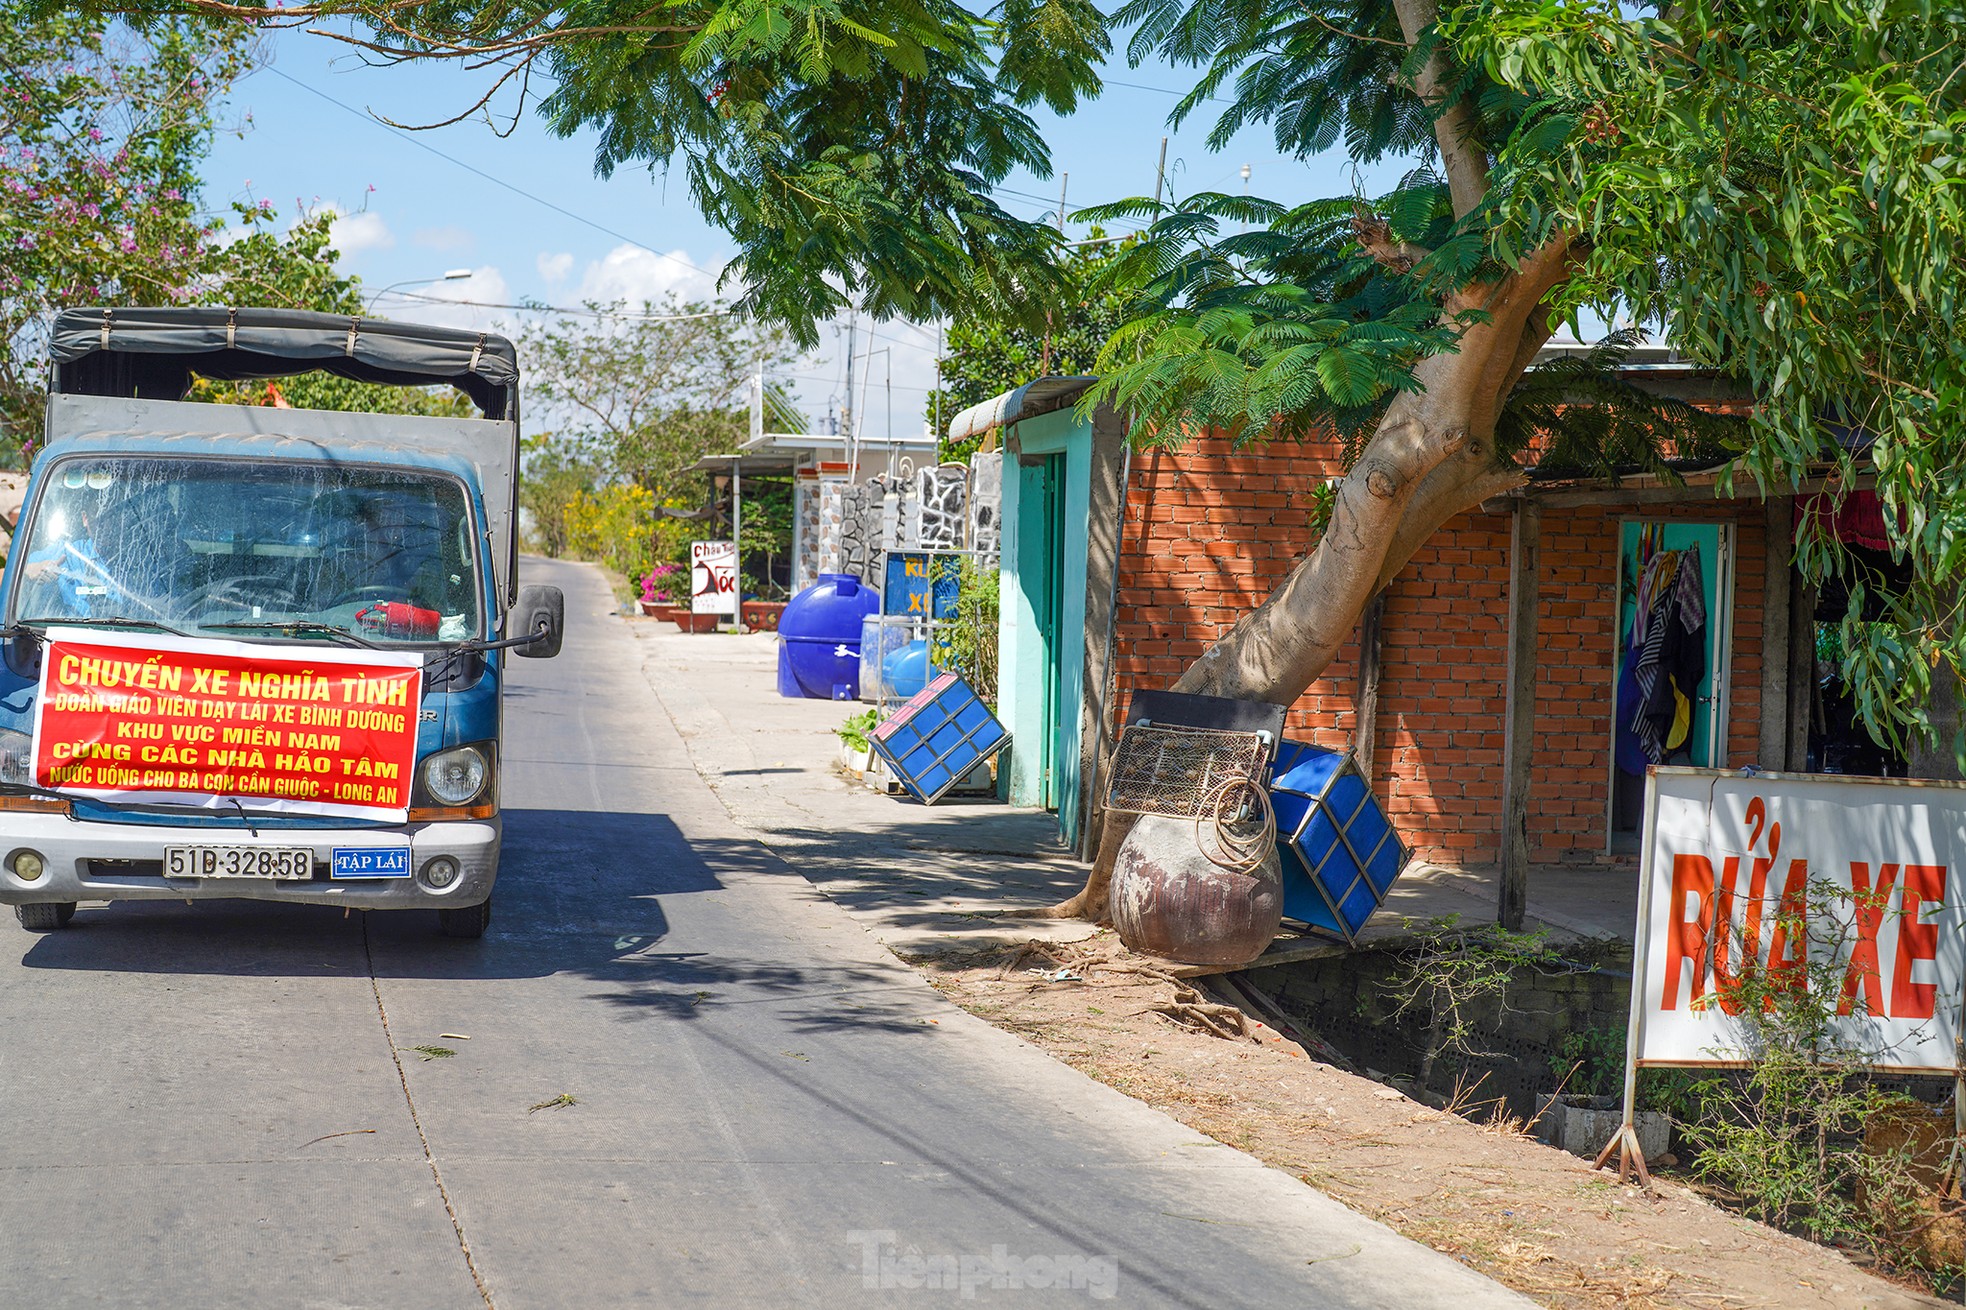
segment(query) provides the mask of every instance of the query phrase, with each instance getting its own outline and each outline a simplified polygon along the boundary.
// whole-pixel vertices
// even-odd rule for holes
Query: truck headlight
[[[26,733],[10,729],[0,729],[0,783],[27,786],[34,784],[34,768],[31,736]]]
[[[490,776],[490,768],[485,754],[475,746],[462,746],[439,752],[428,758],[422,766],[422,781],[429,795],[443,806],[466,806],[484,791]]]

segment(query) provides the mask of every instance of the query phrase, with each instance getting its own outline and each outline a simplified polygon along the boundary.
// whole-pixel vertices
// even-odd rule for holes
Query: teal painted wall
[[[1003,525],[998,715],[1013,736],[1006,794],[1011,803],[1059,809],[1061,835],[1068,844],[1077,840],[1080,817],[1079,725],[1084,688],[1087,528],[1092,456],[1092,427],[1067,408],[1013,425],[1007,434],[1001,521]],[[1054,579],[1047,551],[1047,517],[1062,529],[1062,566]],[[1055,606],[1058,618],[1055,638],[1048,641],[1039,617]],[[1019,464],[1013,448],[1030,460],[1051,458],[1051,478],[1042,464]],[[1053,678],[1058,691],[1054,702],[1048,693]]]

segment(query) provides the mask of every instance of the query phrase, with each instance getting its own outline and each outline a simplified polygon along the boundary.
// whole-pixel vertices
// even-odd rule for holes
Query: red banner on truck
[[[306,813],[401,822],[407,817],[414,769],[422,661],[418,654],[312,648],[303,651],[230,641],[111,635],[88,629],[55,627],[44,645],[33,738],[36,783],[64,793],[113,800]]]

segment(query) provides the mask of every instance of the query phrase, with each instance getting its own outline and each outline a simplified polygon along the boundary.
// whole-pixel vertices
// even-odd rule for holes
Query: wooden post
[[[1501,880],[1497,922],[1510,931],[1520,931],[1525,917],[1529,853],[1526,828],[1536,685],[1539,596],[1539,562],[1540,508],[1533,500],[1517,499],[1512,506],[1511,563],[1508,614],[1508,642],[1500,865]]]
[[[1762,624],[1762,674],[1758,762],[1763,769],[1778,771],[1789,769],[1789,740],[1797,728],[1790,720],[1790,679],[1808,675],[1791,668],[1791,609],[1793,594],[1793,497],[1770,497],[1764,504],[1765,573]]]
[[[1361,617],[1358,636],[1359,654],[1359,674],[1355,702],[1355,728],[1352,752],[1363,775],[1369,783],[1373,777],[1372,761],[1376,739],[1376,719],[1381,668],[1384,595],[1383,589],[1372,598]]]
[[[1785,769],[1792,772],[1806,772],[1808,744],[1815,712],[1816,673],[1815,640],[1815,614],[1817,595],[1814,587],[1804,585],[1791,564],[1791,588],[1789,622],[1787,740]]]

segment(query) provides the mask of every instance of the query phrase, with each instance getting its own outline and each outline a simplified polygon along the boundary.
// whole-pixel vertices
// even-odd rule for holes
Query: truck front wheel
[[[55,931],[67,927],[76,912],[76,902],[24,904],[16,906],[16,913],[22,927],[30,931],[39,932]]]
[[[446,937],[464,939],[478,939],[482,937],[489,923],[491,915],[491,903],[489,899],[478,905],[453,909],[438,909],[439,931]]]

